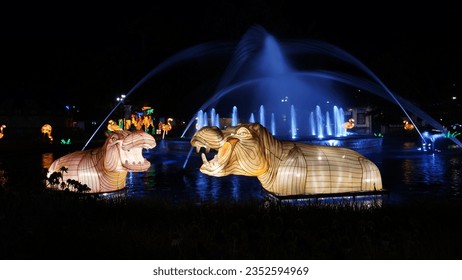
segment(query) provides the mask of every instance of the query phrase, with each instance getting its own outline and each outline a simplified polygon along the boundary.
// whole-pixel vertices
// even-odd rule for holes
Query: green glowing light
[[[67,140],[63,139],[62,138],[60,143],[64,145],[70,145],[71,144],[71,140],[69,137]]]
[[[445,136],[447,138],[454,138],[462,134],[459,132],[450,132],[449,130]]]

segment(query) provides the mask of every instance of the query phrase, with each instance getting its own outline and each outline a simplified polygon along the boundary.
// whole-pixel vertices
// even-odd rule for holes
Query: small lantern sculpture
[[[3,131],[5,127],[6,129],[6,125],[1,125],[0,128],[0,138],[1,140],[4,136],[4,132]]]
[[[354,128],[355,124],[355,122],[353,118],[351,118],[346,122],[345,122],[343,126],[345,130],[351,129]]]
[[[51,125],[47,124],[44,124],[41,129],[42,137],[47,141],[50,143],[54,142],[53,141],[53,137],[52,136],[51,137],[52,129]]]
[[[107,129],[112,132],[118,130],[122,130],[122,128],[112,120],[109,120],[108,124]]]
[[[203,163],[199,170],[203,173],[211,176],[220,177],[230,175],[256,176],[265,190],[277,196],[304,196],[324,194],[334,194],[358,192],[372,192],[382,190],[382,182],[379,169],[375,164],[356,151],[342,147],[304,144],[300,142],[286,141],[281,141],[273,137],[266,128],[257,123],[241,124],[222,130],[215,126],[206,126],[197,131],[191,139],[191,144],[199,152],[202,147],[207,153],[211,149],[217,150],[217,154],[209,161],[204,154],[201,155]]]
[[[410,121],[407,120],[405,120],[403,121],[404,125],[404,129],[407,130],[412,130],[414,129],[414,125],[408,122]]]
[[[122,128],[112,120],[109,120],[108,123],[107,127],[107,131],[105,133],[106,137],[107,137],[115,131],[120,130],[122,130]]]
[[[168,118],[166,124],[161,124],[161,128],[163,132],[162,139],[164,139],[165,135],[169,134],[168,133],[172,128],[171,122],[174,120],[172,118]]]

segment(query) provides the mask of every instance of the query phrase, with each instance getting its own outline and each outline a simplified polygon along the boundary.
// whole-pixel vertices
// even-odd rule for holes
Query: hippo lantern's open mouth
[[[225,142],[219,147],[210,147],[205,141],[205,140],[199,137],[195,137],[192,142],[192,145],[195,146],[198,153],[205,149],[205,153],[202,151],[201,156],[203,163],[200,169],[206,174],[212,174],[220,171],[226,167],[230,159],[235,145],[239,140],[237,139],[230,139],[229,141]],[[210,153],[210,150],[215,150],[216,153],[211,160],[207,160],[206,153]]]
[[[128,170],[135,172],[138,172],[145,171],[150,168],[151,163],[145,158],[144,158],[142,154],[143,148],[135,147],[137,148],[133,147],[132,148],[127,150],[121,149],[119,151],[120,158],[122,166]],[[148,146],[147,149],[151,149]]]
[[[220,130],[215,129],[213,126],[199,134],[194,136],[191,140],[191,145],[196,148],[196,152],[201,153],[201,156],[203,163],[200,169],[205,174],[217,176],[217,173],[224,169],[228,164],[233,153],[234,147],[240,141],[235,138],[230,138],[226,139],[223,135]],[[212,159],[208,160],[206,156],[211,150],[217,151],[216,152]]]

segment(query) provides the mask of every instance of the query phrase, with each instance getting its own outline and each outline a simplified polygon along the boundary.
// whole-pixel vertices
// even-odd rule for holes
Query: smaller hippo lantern
[[[375,164],[357,152],[348,148],[307,144],[291,141],[280,141],[273,137],[266,128],[257,123],[241,124],[222,130],[214,126],[206,126],[197,131],[191,139],[191,144],[199,152],[202,147],[207,153],[211,149],[218,150],[213,159],[209,160],[202,154],[203,165],[199,168],[202,173],[212,176],[219,177],[232,174],[237,175],[256,176],[265,190],[277,196],[301,196],[325,194],[334,194],[382,190],[382,182],[379,170]]]
[[[107,137],[104,146],[84,151],[77,151],[66,155],[54,161],[48,170],[47,177],[56,172],[60,172],[63,168],[67,169],[62,174],[64,183],[69,180],[73,180],[88,187],[90,193],[102,193],[116,191],[125,188],[126,178],[128,172],[145,172],[151,165],[149,161],[142,156],[142,149],[153,149],[156,145],[155,139],[150,134],[143,132],[133,132],[121,130],[116,130]]]

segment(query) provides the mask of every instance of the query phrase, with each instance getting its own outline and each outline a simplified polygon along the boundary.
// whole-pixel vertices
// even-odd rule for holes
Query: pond
[[[144,156],[152,163],[148,171],[137,173],[129,173],[127,177],[127,188],[123,191],[129,199],[155,198],[169,201],[173,203],[213,201],[239,201],[264,200],[272,197],[261,186],[256,177],[237,176],[233,175],[225,177],[213,177],[200,173],[199,168],[202,162],[200,156],[193,151],[188,158],[190,150],[186,140],[183,148],[175,149],[169,148],[169,140],[159,140],[156,148],[143,152]],[[418,199],[454,199],[462,197],[462,149],[453,149],[432,153],[419,151],[418,143],[396,139],[384,141],[380,150],[360,151],[378,166],[382,176],[383,185],[387,192],[379,197],[380,201],[384,203],[404,203]],[[50,165],[53,160],[68,152],[64,148],[59,151],[49,152],[37,150],[24,149],[7,152],[3,151],[0,155],[0,175],[6,177],[9,185],[26,190],[39,184],[43,175],[44,168]]]

